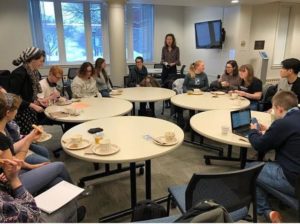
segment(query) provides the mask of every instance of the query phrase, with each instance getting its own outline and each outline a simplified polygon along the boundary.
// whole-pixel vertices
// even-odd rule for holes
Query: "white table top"
[[[117,116],[127,114],[132,110],[132,103],[124,100],[111,98],[98,98],[93,97],[89,98],[81,98],[79,102],[75,102],[69,105],[64,106],[60,106],[54,105],[47,107],[45,111],[46,116],[47,116],[51,119],[64,122],[76,122],[80,123],[101,118]],[[70,116],[58,118],[54,118],[49,115],[49,113],[63,110],[66,108],[76,108],[80,112],[80,116]]]
[[[127,100],[131,102],[152,102],[170,99],[170,98],[176,94],[175,91],[163,88],[157,87],[132,87],[130,88],[124,88],[122,94],[118,95],[114,95],[111,97]]]
[[[148,73],[151,74],[161,74],[162,72],[162,68],[147,68]]]
[[[91,162],[104,163],[122,163],[143,161],[164,155],[165,154],[170,152],[181,145],[184,139],[184,133],[178,126],[170,122],[160,119],[147,117],[129,116],[119,116],[121,117],[102,118],[104,119],[95,120],[83,123],[72,128],[65,133],[62,137],[61,143],[65,152],[74,157]],[[104,138],[110,139],[111,143],[120,146],[120,151],[115,154],[106,156],[91,155],[87,155],[84,153],[86,149],[76,150],[67,150],[64,144],[64,140],[68,139],[75,134],[81,134],[86,139],[94,143],[94,136],[88,133],[87,130],[96,127],[100,127],[104,129]],[[166,131],[173,131],[175,134],[178,141],[177,144],[170,146],[161,146],[156,144],[150,140],[146,140],[143,136],[147,134],[156,137],[163,136]]]
[[[233,109],[242,109],[247,107],[250,105],[250,101],[248,99],[242,98],[242,100],[238,100],[236,99],[234,100],[230,99],[230,98],[229,94],[222,95],[218,95],[216,98],[209,92],[201,92],[204,94],[200,95],[189,95],[186,93],[177,95],[172,97],[171,100],[172,104],[185,109],[204,111],[211,110]]]
[[[216,141],[230,145],[249,148],[251,147],[250,143],[247,140],[246,142],[239,139],[247,139],[232,133],[231,124],[230,114],[230,110],[211,110],[213,111],[208,111],[196,114],[191,118],[190,123],[193,130],[203,136]],[[263,112],[251,111],[251,116],[257,118],[258,122],[268,126],[271,124],[271,114]],[[222,134],[221,128],[223,125],[228,126],[229,130],[228,134]]]

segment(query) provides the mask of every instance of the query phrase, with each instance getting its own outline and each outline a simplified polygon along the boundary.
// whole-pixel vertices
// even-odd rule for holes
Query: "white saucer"
[[[111,146],[109,150],[107,151],[101,151],[101,148],[99,151],[95,149],[100,148],[100,145],[95,145],[93,148],[92,146],[92,150],[94,154],[103,156],[107,155],[111,155],[117,153],[119,150],[120,152],[120,147],[114,144],[111,144]]]
[[[72,104],[72,101],[71,100],[67,100],[65,101],[61,101],[63,102],[58,101],[54,104],[58,106],[63,106]]]
[[[70,150],[77,150],[85,148],[91,145],[91,142],[89,140],[85,139],[84,138],[80,144],[75,144],[69,141],[70,142],[65,143],[66,148],[68,148]]]
[[[219,95],[225,95],[226,93],[222,91],[215,91],[211,93]]]
[[[176,137],[172,140],[174,141],[167,142],[165,138],[165,136],[160,136],[155,138],[154,137],[153,142],[159,145],[165,146],[169,146],[174,145],[178,143],[178,141]]]
[[[52,138],[52,134],[48,133],[47,133],[43,135],[38,139],[35,141],[38,142],[40,142],[38,143],[44,142]]]

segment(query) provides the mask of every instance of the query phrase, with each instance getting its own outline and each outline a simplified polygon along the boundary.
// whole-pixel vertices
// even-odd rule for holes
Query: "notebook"
[[[36,203],[39,208],[43,211],[49,214],[53,213],[54,212],[63,206],[76,197],[81,193],[85,190],[84,189],[65,181],[61,181],[61,182],[57,184],[51,188],[37,196],[35,198]]]
[[[243,137],[248,137],[250,130],[251,114],[250,109],[242,109],[244,110],[232,111],[231,112],[231,120],[232,132]]]

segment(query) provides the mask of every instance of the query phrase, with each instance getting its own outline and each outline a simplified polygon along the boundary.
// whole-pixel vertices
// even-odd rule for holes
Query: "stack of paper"
[[[61,181],[61,182],[39,195],[35,197],[35,200],[37,205],[41,210],[50,214],[63,206],[73,199],[85,190],[73,184],[72,184],[65,181]]]

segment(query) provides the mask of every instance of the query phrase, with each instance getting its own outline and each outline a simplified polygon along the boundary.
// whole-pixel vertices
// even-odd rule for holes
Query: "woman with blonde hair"
[[[191,64],[189,69],[189,73],[186,76],[183,85],[183,92],[187,92],[188,90],[199,89],[203,91],[207,91],[209,87],[208,79],[206,73],[204,72],[205,68],[205,65],[203,61],[199,60],[197,60],[197,61]]]
[[[257,110],[258,108],[258,101],[261,99],[262,95],[262,81],[254,76],[254,70],[251,64],[246,64],[239,67],[239,75],[241,79],[241,83],[239,87],[239,90],[235,90],[235,92],[239,94],[238,95],[246,98],[250,100],[250,109],[253,110]]]

